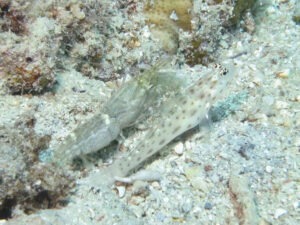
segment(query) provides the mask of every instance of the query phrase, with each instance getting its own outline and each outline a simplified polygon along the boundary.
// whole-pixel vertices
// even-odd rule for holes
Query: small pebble
[[[274,214],[274,218],[277,219],[281,217],[287,213],[287,210],[280,208],[276,209],[276,210]]]
[[[204,209],[209,210],[213,209],[212,208],[212,204],[210,202],[206,202],[204,206]]]
[[[266,170],[267,173],[272,173],[273,169],[271,166],[266,166],[265,170]]]
[[[155,181],[153,182],[151,183],[153,184],[151,184],[153,188],[157,189],[161,189],[161,184],[160,186],[159,182]]]
[[[179,155],[182,155],[184,151],[184,146],[182,142],[180,142],[177,144],[176,145],[174,148],[175,153]]]
[[[273,81],[273,86],[274,88],[278,88],[282,87],[282,83],[280,79],[275,79],[274,83]]]
[[[204,168],[205,172],[208,172],[213,170],[213,167],[210,165],[205,165]]]
[[[230,159],[230,157],[227,153],[223,152],[220,152],[219,156],[224,159]]]
[[[280,78],[285,79],[289,77],[289,73],[291,73],[287,70],[285,71],[280,71],[275,73],[277,78]]]
[[[181,206],[181,211],[186,214],[190,212],[192,210],[193,206],[193,205],[192,201],[188,200],[184,202]]]
[[[223,40],[221,40],[220,43],[219,43],[222,48],[227,49],[228,49],[229,46],[227,42]]]
[[[171,19],[175,21],[177,21],[179,19],[175,11],[176,10],[173,10],[169,17]]]
[[[116,186],[116,190],[117,188],[119,198],[123,198],[125,196],[126,190],[125,186]]]
[[[186,141],[188,142],[185,142],[185,149],[192,149],[192,143],[190,141]],[[300,96],[299,97],[300,99]]]
[[[270,16],[270,15],[275,14],[276,10],[274,6],[270,6],[265,10],[266,12],[266,14]]]
[[[294,209],[300,208],[300,201],[298,202],[294,202],[293,205]]]
[[[285,109],[289,107],[287,106],[289,106],[287,102],[281,101],[276,101],[275,105],[276,109]]]
[[[74,16],[78,19],[84,19],[85,17],[85,13],[82,11],[81,10],[79,4],[74,4],[76,5],[71,5],[71,11]]]

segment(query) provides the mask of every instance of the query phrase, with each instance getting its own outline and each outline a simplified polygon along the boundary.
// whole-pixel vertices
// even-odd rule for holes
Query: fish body
[[[112,177],[125,177],[136,168],[142,164],[146,160],[157,152],[169,143],[175,138],[186,131],[196,126],[206,117],[211,104],[220,99],[225,93],[226,89],[226,85],[228,78],[224,79],[224,71],[219,71],[217,72],[211,72],[206,74],[188,88],[167,100],[161,109],[161,114],[154,125],[138,143],[135,148],[131,150],[129,154],[125,157],[117,159],[108,169]]]
[[[53,152],[51,159],[51,161],[61,166],[69,164],[74,157],[80,156],[97,151],[105,147],[118,137],[122,130],[123,129],[130,126],[136,122],[137,118],[141,117],[148,107],[155,105],[160,92],[167,92],[169,88],[174,88],[174,82],[168,82],[163,75],[159,73],[159,70],[167,64],[167,61],[162,61],[139,76],[135,77],[123,85],[120,89],[116,91],[103,107],[101,111],[84,123],[78,126]]]

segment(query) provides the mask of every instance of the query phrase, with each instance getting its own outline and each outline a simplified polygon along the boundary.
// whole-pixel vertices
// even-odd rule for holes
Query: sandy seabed
[[[232,32],[230,45],[224,44],[217,50],[218,60],[222,65],[223,60],[235,66],[233,80],[228,88],[229,97],[215,105],[215,113],[221,117],[209,125],[205,132],[204,138],[200,138],[200,134],[197,129],[173,141],[150,163],[145,166],[146,169],[158,171],[162,176],[161,180],[152,182],[138,181],[131,185],[118,184],[112,188],[100,184],[102,180],[95,182],[95,174],[101,173],[102,161],[81,171],[73,172],[76,176],[75,186],[68,195],[68,204],[60,208],[38,210],[28,216],[16,206],[13,210],[11,220],[1,220],[0,224],[65,224],[69,225],[98,224],[249,224],[296,225],[300,223],[300,72],[300,25],[292,21],[295,1],[273,0],[255,20],[255,31],[251,34],[242,30]],[[56,146],[61,140],[82,121],[87,121],[100,109],[115,87],[111,81],[107,83],[89,78],[71,69],[57,74],[58,84],[54,94],[50,93],[35,96],[29,95],[10,95],[2,90],[0,97],[0,126],[15,129],[14,124],[24,117],[34,117],[35,122],[34,129],[36,135],[51,135],[50,147]],[[20,166],[17,155],[7,153],[0,157],[10,157],[1,161],[10,162],[9,167],[16,168]],[[197,67],[184,66],[176,72],[190,77],[197,72]],[[140,137],[140,130],[125,140],[124,147],[129,146]],[[0,139],[7,134],[1,134]],[[3,147],[2,152],[8,151]]]

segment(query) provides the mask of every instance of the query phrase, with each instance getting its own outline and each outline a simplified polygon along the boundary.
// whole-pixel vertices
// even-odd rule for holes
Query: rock
[[[213,209],[212,208],[212,204],[210,202],[206,202],[204,206],[204,209],[209,210]]]
[[[179,142],[174,148],[175,153],[179,155],[182,155],[184,151],[184,146],[182,142]]]
[[[277,219],[278,219],[287,213],[287,210],[280,208],[276,209],[276,210],[274,214],[274,218]]]

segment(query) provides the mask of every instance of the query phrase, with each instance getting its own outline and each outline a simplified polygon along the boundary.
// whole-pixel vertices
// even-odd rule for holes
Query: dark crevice
[[[12,215],[13,209],[16,204],[16,200],[11,198],[6,198],[8,199],[5,199],[0,207],[0,220],[12,218]]]

